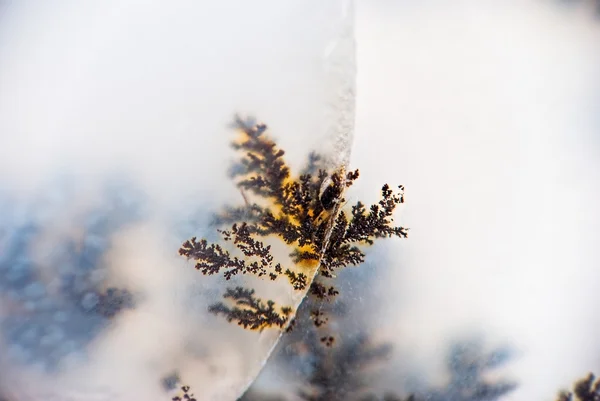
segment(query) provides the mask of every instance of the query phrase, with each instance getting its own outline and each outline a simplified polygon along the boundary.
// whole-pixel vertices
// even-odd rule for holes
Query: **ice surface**
[[[348,163],[354,116],[354,53],[352,4],[349,0],[248,3],[244,1],[147,3],[129,0],[90,5],[75,1],[37,6],[13,3],[0,9],[0,341],[0,394],[11,400],[167,400],[176,382],[194,386],[198,400],[234,400],[257,374],[279,336],[279,328],[252,333],[207,312],[208,306],[221,300],[227,284],[221,277],[204,277],[176,252],[190,236],[218,240],[212,217],[225,205],[243,204],[244,198],[228,174],[236,155],[229,145],[236,135],[228,125],[236,112],[256,116],[269,125],[270,134],[285,151],[290,168],[298,174],[313,149],[326,156],[332,168]],[[274,285],[248,277],[234,277],[232,283],[252,285],[261,298],[296,308],[304,295],[281,282]]]

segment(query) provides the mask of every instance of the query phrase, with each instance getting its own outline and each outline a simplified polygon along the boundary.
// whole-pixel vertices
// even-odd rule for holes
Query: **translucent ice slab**
[[[291,245],[276,236],[265,240],[273,257],[305,276],[304,287],[285,277],[276,280],[240,273],[227,280],[221,275],[205,276],[177,250],[193,236],[220,245],[243,260],[251,261],[217,231],[227,206],[237,207],[274,201],[235,184],[252,177],[239,163],[246,154],[230,144],[240,145],[257,126],[244,117],[232,128],[233,115],[255,115],[270,125],[264,137],[286,152],[283,159],[293,181],[308,167],[311,152],[318,151],[325,169],[340,171],[349,159],[354,113],[354,57],[351,1],[299,1],[142,2],[113,0],[93,5],[74,1],[34,6],[14,3],[0,9],[0,296],[0,395],[10,400],[168,400],[179,383],[192,385],[198,400],[235,400],[253,380],[306,292],[318,262],[297,267],[289,257]],[[209,312],[211,306],[229,307],[223,295],[237,286],[253,290],[263,303],[273,299],[277,311],[287,307],[278,325],[259,325],[251,331]]]

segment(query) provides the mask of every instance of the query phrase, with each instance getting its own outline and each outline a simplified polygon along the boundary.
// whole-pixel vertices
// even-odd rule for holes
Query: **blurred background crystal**
[[[37,197],[30,203],[5,200],[4,210],[9,217],[10,211],[22,208],[30,212],[18,221],[11,222],[10,217],[2,221],[2,258],[0,262],[0,276],[2,305],[0,326],[5,345],[8,350],[6,363],[13,366],[32,364],[47,372],[56,371],[67,358],[77,352],[84,357],[87,345],[91,343],[120,311],[134,306],[134,295],[127,289],[106,287],[107,267],[103,259],[110,248],[112,234],[127,225],[135,222],[141,203],[126,187],[120,193],[108,187],[99,208],[90,209],[81,216],[73,216],[74,226],[81,229],[77,236],[53,231],[54,227],[60,226],[64,213],[76,205],[76,193],[65,194],[67,199],[61,204],[43,203]],[[43,242],[50,239],[51,249],[44,249]],[[40,212],[46,215],[43,219],[39,217]],[[60,217],[52,220],[52,214]]]

